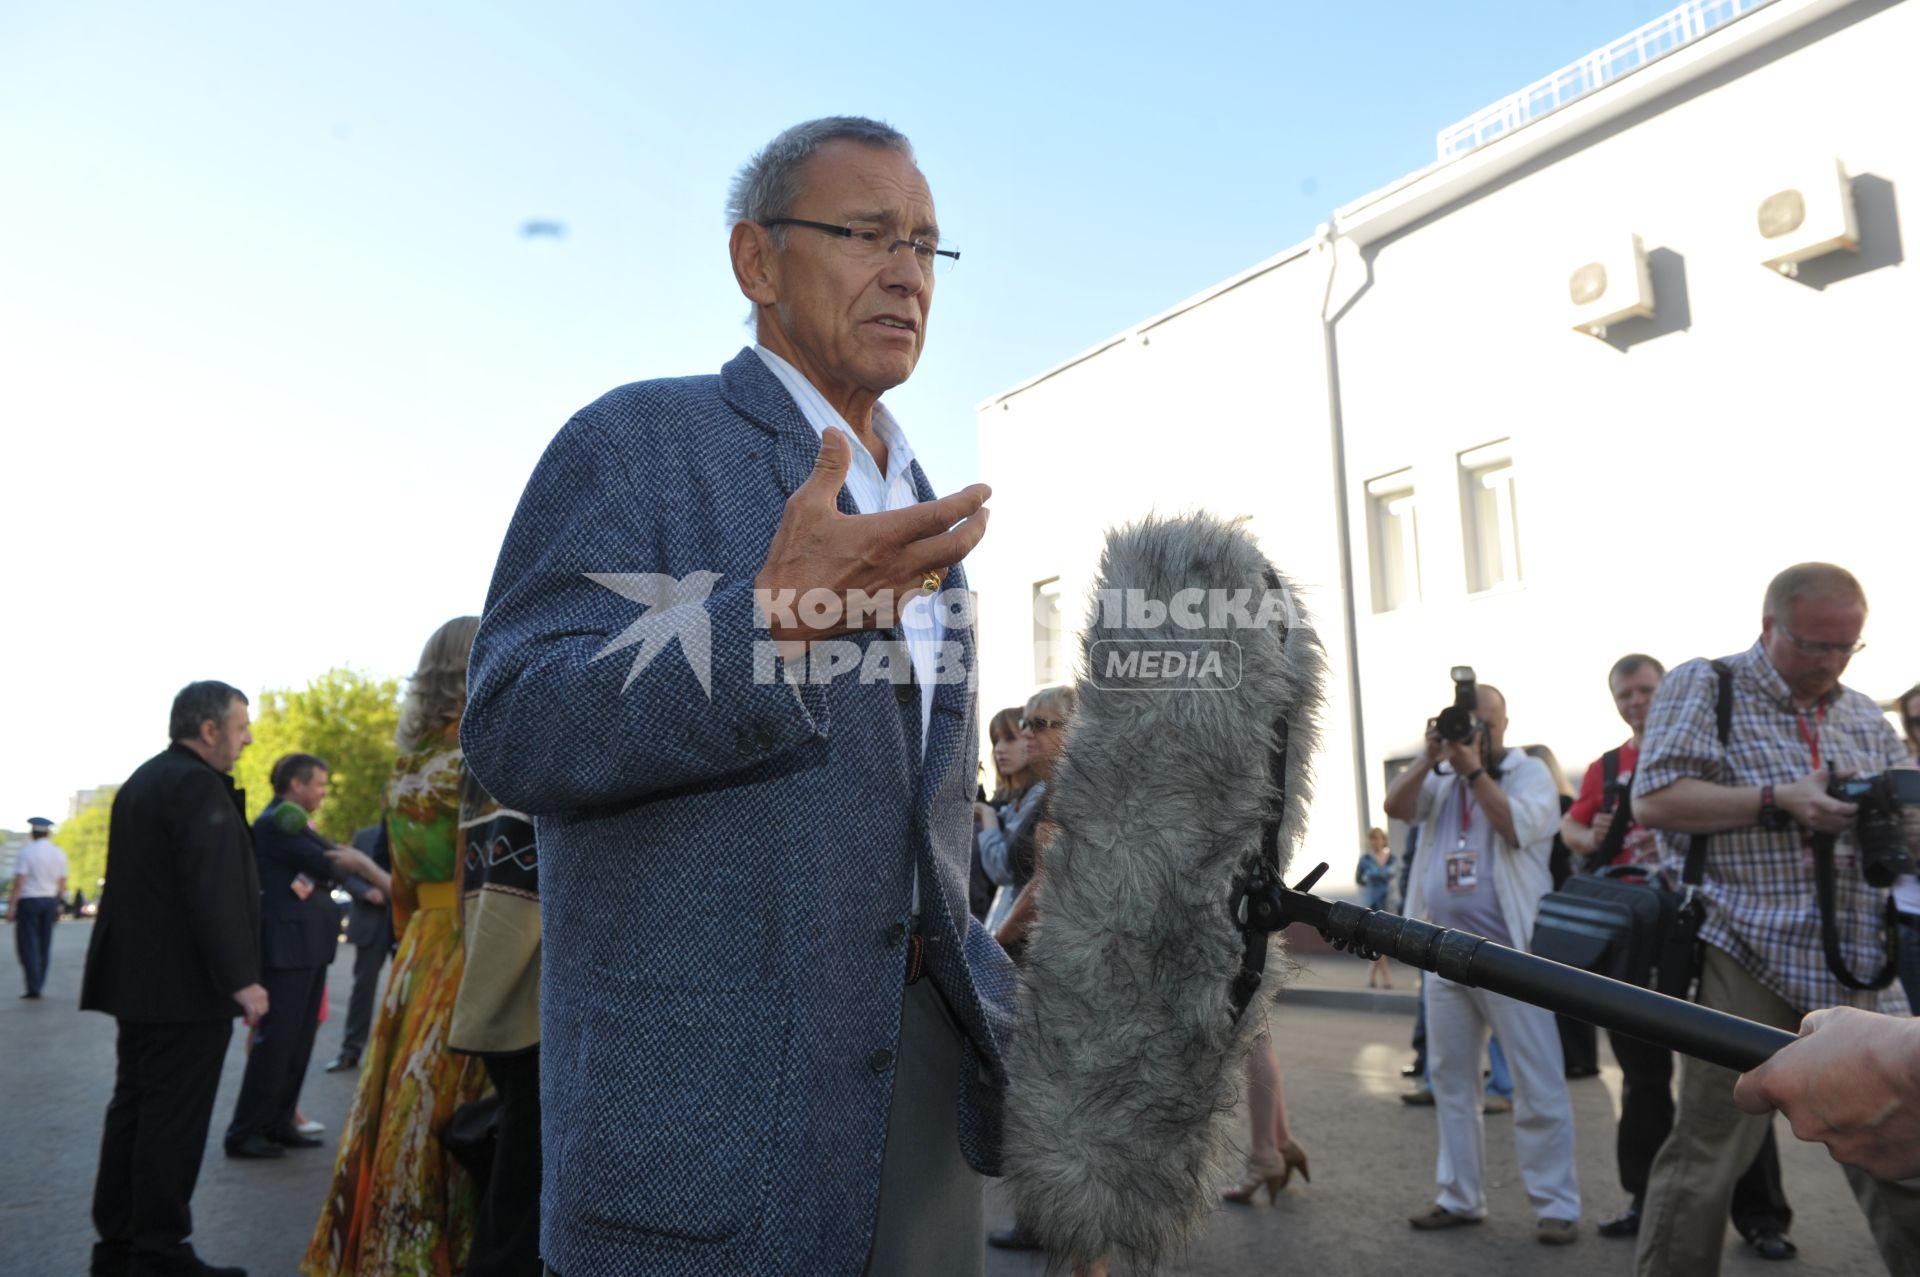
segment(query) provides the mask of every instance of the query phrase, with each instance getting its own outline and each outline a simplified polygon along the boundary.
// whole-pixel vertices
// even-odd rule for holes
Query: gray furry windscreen
[[[1082,647],[1078,704],[1051,792],[1052,833],[1038,878],[1038,914],[1022,973],[1019,1027],[1009,1063],[1006,1164],[1015,1211],[1058,1262],[1083,1263],[1104,1255],[1152,1265],[1212,1210],[1248,1047],[1266,1023],[1266,996],[1235,1020],[1228,998],[1245,946],[1227,908],[1234,880],[1255,858],[1275,794],[1269,760],[1283,721],[1287,751],[1278,856],[1283,870],[1303,828],[1324,678],[1324,653],[1291,588],[1240,523],[1198,514],[1145,520],[1110,533]]]

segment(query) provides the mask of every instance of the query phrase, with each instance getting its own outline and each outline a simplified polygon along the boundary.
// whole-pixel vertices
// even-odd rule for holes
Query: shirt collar
[[[878,468],[864,444],[839,413],[798,369],[762,344],[756,343],[752,349],[789,392],[808,423],[822,438],[826,429],[836,427],[844,431],[877,474]],[[908,471],[916,458],[897,420],[884,403],[876,403],[872,423],[873,431],[886,446],[889,455],[888,472],[881,478],[889,484]]]

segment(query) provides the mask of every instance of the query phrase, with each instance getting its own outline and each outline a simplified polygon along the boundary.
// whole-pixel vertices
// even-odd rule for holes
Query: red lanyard
[[[1461,799],[1459,841],[1459,846],[1464,849],[1471,819],[1472,803],[1470,786],[1461,783],[1460,788]]]
[[[1821,766],[1821,760],[1819,740],[1820,736],[1820,729],[1823,725],[1827,707],[1823,701],[1816,710],[1814,726],[1810,728],[1804,714],[1796,709],[1796,723],[1802,739],[1809,747],[1813,769],[1818,770]]]

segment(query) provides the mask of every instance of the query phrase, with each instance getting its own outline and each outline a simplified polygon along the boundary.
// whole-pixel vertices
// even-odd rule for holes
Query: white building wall
[[[968,561],[970,580],[980,593],[983,717],[1036,691],[1031,603],[1033,583],[1057,575],[1062,579],[1068,650],[1076,654],[1107,528],[1147,515],[1201,509],[1226,517],[1245,515],[1268,556],[1295,581],[1328,649],[1335,687],[1347,680],[1335,495],[1318,308],[1326,273],[1314,254],[1285,254],[1204,300],[1125,333],[1104,349],[981,406],[978,423],[982,478],[993,487],[991,531]],[[1335,862],[1337,878],[1357,853],[1354,745],[1343,697],[1327,715],[1309,851]]]
[[[1551,744],[1577,784],[1584,765],[1624,736],[1603,681],[1615,657],[1644,649],[1668,663],[1743,650],[1757,634],[1763,588],[1776,570],[1807,558],[1836,560],[1861,576],[1874,610],[1848,683],[1888,698],[1920,678],[1920,593],[1909,489],[1920,454],[1912,349],[1920,332],[1920,275],[1904,259],[1900,194],[1920,208],[1920,4],[1864,0],[1818,18],[1834,0],[1781,0],[1701,40],[1763,44],[1702,75],[1683,54],[1598,92],[1560,120],[1570,139],[1516,175],[1387,238],[1366,235],[1369,209],[1400,205],[1488,161],[1486,153],[1428,171],[1338,216],[1367,259],[1343,249],[1334,298],[1350,304],[1335,325],[1344,471],[1335,464],[1321,320],[1328,252],[1290,253],[980,407],[982,476],[995,487],[991,531],[968,565],[981,598],[982,710],[1018,703],[1033,690],[1031,587],[1062,576],[1070,621],[1081,620],[1105,527],[1155,509],[1247,513],[1272,559],[1302,582],[1332,661],[1329,715],[1308,852],[1334,861],[1337,883],[1366,823],[1378,823],[1387,763],[1416,749],[1425,720],[1448,699],[1447,667],[1466,662],[1510,696],[1514,742]],[[1857,258],[1810,264],[1796,281],[1762,267],[1754,210],[1793,173],[1839,157],[1856,176],[1863,245]],[[1468,596],[1457,464],[1459,453],[1505,437],[1514,441],[1523,583]],[[1658,315],[1614,328],[1606,342],[1571,329],[1566,280],[1604,238],[1638,233],[1653,257]],[[1398,612],[1372,613],[1365,483],[1412,466],[1420,498],[1422,601]],[[1578,135],[1615,94],[1645,94],[1658,76],[1675,87],[1625,117]],[[1342,555],[1353,576],[1359,707],[1349,693]],[[1497,145],[1526,144],[1557,124],[1551,116]],[[1334,499],[1342,485],[1348,501],[1344,542]]]
[[[1514,740],[1550,743],[1573,773],[1624,735],[1603,685],[1606,668],[1623,652],[1643,649],[1668,662],[1741,650],[1757,636],[1762,592],[1772,573],[1798,560],[1832,559],[1859,574],[1873,604],[1865,652],[1852,663],[1848,683],[1891,698],[1920,673],[1920,591],[1916,590],[1912,504],[1901,492],[1920,461],[1912,351],[1920,308],[1920,275],[1899,260],[1898,193],[1920,191],[1920,97],[1911,70],[1920,51],[1920,6],[1855,6],[1796,42],[1670,99],[1655,113],[1386,242],[1373,254],[1372,282],[1337,328],[1355,556],[1366,556],[1363,489],[1368,478],[1412,465],[1419,495],[1424,598],[1418,606],[1374,616],[1364,598],[1357,632],[1372,796],[1379,802],[1385,760],[1415,749],[1424,721],[1447,697],[1446,666],[1468,662],[1510,695]],[[1830,260],[1790,280],[1760,266],[1754,209],[1794,165],[1813,170],[1837,157],[1856,175],[1864,245],[1839,278]],[[1504,436],[1514,440],[1524,585],[1468,597],[1456,454]],[[1611,330],[1615,345],[1569,329],[1566,281],[1603,235],[1639,234],[1654,257],[1658,314]]]

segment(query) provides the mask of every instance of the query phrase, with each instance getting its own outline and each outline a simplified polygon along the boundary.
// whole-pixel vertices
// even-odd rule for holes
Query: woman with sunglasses
[[[1046,827],[1047,804],[1043,793],[1034,811],[1008,846],[1008,866],[1018,895],[1003,923],[996,930],[996,937],[1018,961],[1034,912],[1034,899],[1028,885],[1037,875],[1049,831]],[[1051,781],[1065,740],[1066,730],[1077,704],[1077,694],[1071,685],[1046,688],[1030,697],[1020,724],[1028,765],[1038,788]]]

